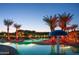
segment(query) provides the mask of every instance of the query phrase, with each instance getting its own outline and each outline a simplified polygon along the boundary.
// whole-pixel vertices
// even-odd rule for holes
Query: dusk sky
[[[46,32],[45,31],[47,32],[50,31],[49,27],[48,26],[43,20],[43,16],[47,16],[48,14],[48,16],[52,15],[53,17],[54,14],[58,14],[58,13],[62,14],[64,12],[70,13],[74,15],[73,18],[72,22],[71,20],[71,25],[74,24],[78,24],[79,26],[79,4],[74,3],[76,4],[65,4],[67,3],[63,4],[65,3],[61,4],[62,3],[58,4],[52,4],[48,3],[50,4],[0,4],[0,33],[2,31],[6,31],[6,27],[3,22],[5,18],[6,19],[13,19],[14,23],[17,23],[22,25],[21,28],[21,29],[28,30],[32,30],[44,32],[42,31]],[[15,31],[15,27],[14,29],[13,24],[10,28],[10,32],[14,32]]]

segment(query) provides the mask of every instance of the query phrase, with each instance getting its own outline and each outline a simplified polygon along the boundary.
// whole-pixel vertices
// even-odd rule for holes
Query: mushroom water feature
[[[56,30],[54,31],[49,33],[49,37],[54,36],[56,36],[56,39],[57,49],[56,53],[59,54],[60,54],[60,37],[63,35],[64,36],[68,35],[66,34],[68,33],[62,30]]]

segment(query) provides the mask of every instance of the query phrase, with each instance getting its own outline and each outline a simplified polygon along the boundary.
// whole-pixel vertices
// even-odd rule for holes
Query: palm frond
[[[4,19],[4,25],[9,26],[13,24],[13,21],[10,19]]]
[[[20,28],[22,26],[18,24],[14,24],[15,29],[16,28]]]
[[[77,28],[79,26],[77,24],[73,24],[72,27]]]

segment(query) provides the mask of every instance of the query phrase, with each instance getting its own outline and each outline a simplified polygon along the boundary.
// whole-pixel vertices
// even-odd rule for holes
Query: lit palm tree
[[[64,13],[62,14],[58,14],[59,16],[59,26],[63,29],[61,30],[65,30],[67,26],[68,23],[69,25],[69,23],[72,19],[72,17],[73,15],[69,13],[67,14],[68,13]]]
[[[76,43],[77,41],[77,32],[75,31],[78,26],[77,24],[73,24],[72,27],[73,31],[74,31],[73,35],[75,35],[73,37]]]
[[[45,21],[50,28],[51,32],[54,31],[54,30],[57,25],[57,18],[58,18],[55,14],[54,17],[50,16],[51,17],[45,16],[44,16],[43,20]],[[51,55],[53,52],[53,46],[51,46]]]
[[[45,16],[44,16],[43,20],[47,23],[50,28],[51,31],[55,31],[54,30],[56,26],[58,16],[57,18],[56,14],[54,17],[50,16],[51,17]]]
[[[14,24],[14,26],[16,29],[16,42],[18,42],[18,31],[21,26],[22,25],[16,24]]]
[[[9,28],[13,23],[14,22],[10,19],[4,19],[4,25],[7,26],[7,34],[8,40],[10,40],[9,33]]]

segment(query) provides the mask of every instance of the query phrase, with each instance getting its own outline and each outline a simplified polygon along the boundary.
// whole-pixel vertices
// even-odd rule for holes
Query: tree
[[[58,14],[59,16],[59,26],[63,29],[61,30],[65,30],[67,26],[68,23],[69,25],[69,23],[72,19],[72,17],[73,15],[69,13],[67,14],[68,13],[64,13],[62,14]]]
[[[14,24],[14,26],[16,29],[16,42],[18,42],[18,31],[21,26],[22,25],[16,24]]]
[[[72,26],[75,32],[75,29],[79,26],[77,24],[73,24]]]
[[[51,32],[54,31],[54,30],[57,25],[57,18],[58,18],[55,14],[54,17],[50,16],[51,17],[45,16],[44,16],[43,20],[45,21],[50,28]],[[51,54],[52,52],[52,47],[54,46],[51,46]]]
[[[9,28],[13,23],[14,22],[10,19],[4,19],[4,25],[7,26],[7,34],[8,40],[10,40],[9,33]]]
[[[55,31],[54,30],[57,24],[56,25],[57,21],[57,17],[58,18],[55,14],[54,17],[50,16],[51,17],[45,16],[44,16],[43,20],[45,21],[50,28],[51,31]]]

